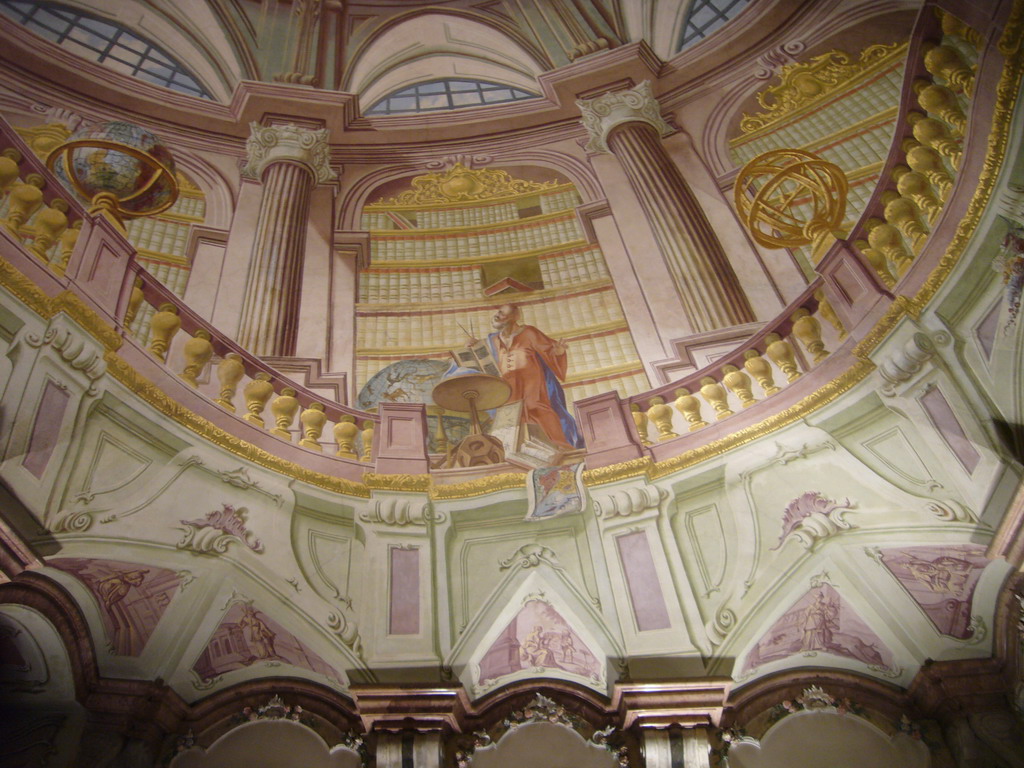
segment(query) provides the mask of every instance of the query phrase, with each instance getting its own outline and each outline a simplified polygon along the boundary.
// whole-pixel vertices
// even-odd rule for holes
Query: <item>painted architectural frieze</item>
[[[493,643],[481,659],[476,682],[478,686],[489,686],[500,680],[521,670],[531,670],[536,673],[551,671],[569,672],[599,684],[603,681],[602,663],[556,609],[547,602],[535,599],[528,601]]]
[[[881,561],[921,608],[939,632],[963,640],[971,639],[975,632],[972,623],[972,603],[976,587],[982,572],[988,563],[984,546],[967,544],[954,546],[944,545],[883,549],[879,553]]]
[[[231,606],[192,668],[204,688],[225,673],[263,663],[273,665],[286,664],[320,674],[338,684],[344,684],[342,675],[291,633],[251,603],[239,601]]]
[[[892,653],[875,633],[841,597],[836,589],[827,583],[821,583],[805,594],[769,628],[749,653],[742,669],[742,674],[749,674],[765,664],[799,654],[810,656],[826,654],[859,661],[875,671],[891,675],[897,670]]]
[[[71,558],[57,558],[47,561],[49,565],[74,576],[86,586],[96,599],[111,651],[121,656],[137,656],[141,654],[168,606],[181,587],[181,577],[174,571],[154,566],[101,559]]]

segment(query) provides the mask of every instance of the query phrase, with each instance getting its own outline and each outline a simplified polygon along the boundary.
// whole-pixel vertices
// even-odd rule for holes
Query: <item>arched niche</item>
[[[288,719],[269,719],[246,722],[223,735],[207,748],[191,747],[180,751],[170,763],[170,768],[234,768],[238,766],[258,765],[263,768],[358,768],[363,764],[360,754],[346,745],[329,746],[314,730],[302,723]]]
[[[864,718],[830,707],[817,710],[804,710],[790,714],[770,727],[760,739],[741,736],[731,742],[726,760],[729,768],[788,768],[797,764],[803,768],[918,768],[928,768],[931,764],[929,751],[922,741],[911,734],[898,731],[891,736]]]
[[[562,768],[567,765],[576,768],[618,768],[619,764],[615,753],[601,745],[586,739],[569,726],[546,722],[529,722],[508,731],[494,744],[477,748],[466,764],[474,768],[505,768],[509,766],[529,766],[533,768]]]
[[[58,631],[43,615],[26,606],[8,604],[0,607],[0,746],[0,764],[45,765],[59,768],[73,764],[85,720],[85,712],[75,699],[75,689],[70,656]],[[3,758],[15,761],[8,764]]]
[[[500,83],[535,93],[540,91],[536,77],[543,69],[530,53],[507,35],[491,26],[460,15],[437,13],[412,15],[385,28],[367,43],[351,66],[345,89],[360,94],[360,103],[365,109],[387,94],[406,86],[425,81],[448,77],[468,78]]]

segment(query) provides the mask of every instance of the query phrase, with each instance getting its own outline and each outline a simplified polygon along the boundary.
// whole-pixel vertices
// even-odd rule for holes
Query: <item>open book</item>
[[[457,366],[464,368],[474,369],[493,376],[500,377],[500,371],[486,340],[478,342],[471,347],[450,351]]]

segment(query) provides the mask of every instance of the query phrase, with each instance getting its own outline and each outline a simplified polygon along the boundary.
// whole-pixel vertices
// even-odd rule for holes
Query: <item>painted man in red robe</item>
[[[564,380],[567,369],[566,343],[552,339],[533,326],[522,325],[520,311],[516,305],[507,304],[499,307],[493,319],[494,333],[488,334],[488,342],[503,378],[511,388],[510,403],[520,399],[523,403],[523,422],[540,426],[551,441],[561,446],[582,447],[582,441],[574,420],[568,410],[560,382]]]

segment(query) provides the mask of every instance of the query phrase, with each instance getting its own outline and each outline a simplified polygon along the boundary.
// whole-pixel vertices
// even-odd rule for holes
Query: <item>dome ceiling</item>
[[[952,715],[938,699],[953,675],[974,675],[983,712],[1024,689],[1014,657],[1014,582],[1020,565],[1019,441],[1022,329],[1012,320],[1023,214],[1018,199],[1020,53],[1000,37],[1011,6],[943,14],[916,4],[560,1],[242,2],[66,5],[129,30],[205,88],[210,99],[185,95],[44,40],[0,28],[3,244],[0,397],[4,419],[0,688],[25,702],[38,689],[64,717],[53,733],[80,734],[125,702],[160,704],[137,747],[177,767],[246,759],[259,739],[281,739],[267,761],[293,749],[316,765],[404,765],[401,754],[439,754],[462,768],[561,750],[594,767],[657,762],[685,742],[702,768],[731,751],[734,765],[784,764],[814,730],[827,742],[867,744],[879,761],[939,766]],[[135,122],[159,135],[174,155],[178,200],[167,210],[118,225],[62,190],[44,160],[61,143],[106,120]],[[489,83],[514,95],[442,110],[423,86],[443,82],[452,107],[463,83]],[[118,148],[89,146],[91,180],[99,185]]]

